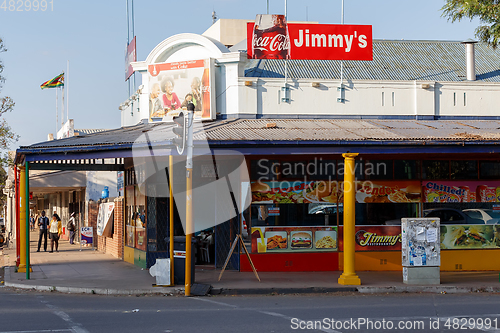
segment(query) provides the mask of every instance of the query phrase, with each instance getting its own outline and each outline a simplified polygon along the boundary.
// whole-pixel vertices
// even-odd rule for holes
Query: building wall
[[[97,236],[97,217],[99,209],[99,204],[96,202],[92,201],[88,203],[88,215],[87,226],[93,228],[93,241],[96,243],[91,246],[99,248],[99,244]]]
[[[112,255],[115,257],[123,259],[124,255],[123,231],[124,221],[124,197],[114,199],[115,206],[114,211],[114,226],[113,233],[112,237],[108,237],[98,236],[98,250]]]

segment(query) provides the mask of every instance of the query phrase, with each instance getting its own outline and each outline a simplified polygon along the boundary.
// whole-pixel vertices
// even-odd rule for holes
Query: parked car
[[[440,224],[484,224],[483,220],[471,217],[460,210],[448,208],[436,208],[424,210],[424,217],[433,217],[440,218]]]
[[[496,224],[500,223],[500,211],[496,211],[491,209],[467,209],[462,211],[471,218],[483,220],[483,223],[488,224]]]

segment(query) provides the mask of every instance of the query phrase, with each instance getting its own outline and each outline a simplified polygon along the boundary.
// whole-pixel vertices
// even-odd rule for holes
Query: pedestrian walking
[[[30,227],[30,231],[34,231],[35,229],[35,218],[32,214],[31,217],[29,219]]]
[[[53,253],[54,248],[54,244],[55,244],[56,252],[58,252],[58,243],[60,235],[62,232],[62,225],[61,221],[59,217],[56,213],[54,213],[51,222],[50,220],[49,228],[51,243],[51,251],[49,251],[49,253]]]
[[[76,227],[75,219],[74,217],[75,213],[73,212],[72,211],[71,216],[66,226],[70,233],[69,240],[70,245],[74,244],[75,233]]]
[[[42,241],[42,237],[44,240],[44,250],[46,253],[47,249],[47,236],[49,221],[48,217],[45,216],[45,211],[41,211],[41,217],[38,219],[39,233],[38,247],[37,252],[41,252],[40,251]]]

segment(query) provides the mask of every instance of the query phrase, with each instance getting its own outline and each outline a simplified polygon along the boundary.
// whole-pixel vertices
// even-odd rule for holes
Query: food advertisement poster
[[[213,59],[207,59],[203,60],[197,60],[168,63],[153,64],[148,66],[149,80],[149,89],[148,93],[149,103],[149,118],[150,122],[166,121],[172,121],[172,117],[178,115],[181,110],[187,110],[188,103],[194,103],[195,118],[201,118],[202,120],[215,119],[215,94],[213,80],[213,68],[214,64]]]
[[[81,240],[82,244],[92,244],[93,242],[93,227],[81,227],[81,231],[80,229],[81,235]]]
[[[447,202],[500,202],[500,181],[428,181],[423,181],[422,184],[423,199],[425,203],[436,202],[444,203]]]
[[[441,249],[489,249],[500,248],[500,225],[441,225],[440,229],[441,237]]]
[[[292,252],[312,252],[337,251],[337,227],[325,227],[253,227],[251,230],[251,245],[252,253],[269,253]]]
[[[358,181],[356,184],[356,202],[361,203],[418,203],[421,199],[420,181]]]
[[[332,203],[343,202],[343,182],[335,181],[307,181],[309,182],[300,181],[264,182],[258,181],[251,184],[252,188],[252,203],[268,204],[289,203]],[[359,203],[409,203],[420,202],[421,198],[421,187],[419,181],[356,181],[356,201]]]
[[[401,226],[355,226],[355,251],[401,251]],[[343,228],[342,225],[339,229],[339,251],[343,251]]]

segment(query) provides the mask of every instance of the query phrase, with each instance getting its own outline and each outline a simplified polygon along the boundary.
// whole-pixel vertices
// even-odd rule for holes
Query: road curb
[[[89,294],[108,295],[133,295],[156,294],[164,294],[173,295],[184,294],[184,288],[166,287],[156,287],[153,289],[129,289],[131,290],[123,289],[99,288],[78,287],[56,286],[34,285],[35,284],[15,283],[10,281],[10,269],[13,267],[7,266],[5,267],[4,286],[9,287],[28,290],[32,290],[50,292]]]
[[[377,287],[373,287],[367,286],[365,287],[357,287],[359,293],[369,293],[373,294],[378,293],[424,293],[447,294],[453,294],[476,293],[482,292],[491,293],[500,293],[500,287],[468,287],[446,286],[397,286]]]
[[[318,287],[308,287],[306,288],[250,288],[246,289],[242,288],[234,289],[216,288],[212,288],[210,292],[211,295],[257,295],[280,294],[300,294],[323,293],[348,292],[357,292],[357,287],[334,287],[330,288]]]

